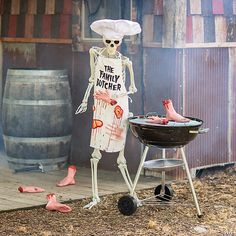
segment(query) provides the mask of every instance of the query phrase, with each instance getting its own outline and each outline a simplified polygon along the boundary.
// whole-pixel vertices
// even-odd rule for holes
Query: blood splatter
[[[92,125],[92,129],[95,129],[103,126],[103,122],[101,120],[97,119],[93,119]]]
[[[118,120],[119,119],[123,116],[123,109],[118,105],[114,108],[114,112]]]

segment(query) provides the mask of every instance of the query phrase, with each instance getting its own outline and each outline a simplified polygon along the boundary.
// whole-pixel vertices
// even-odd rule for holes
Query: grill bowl
[[[183,147],[191,141],[197,136],[199,129],[203,123],[203,121],[197,118],[189,117],[190,122],[182,123],[171,121],[166,125],[147,123],[147,118],[144,116],[135,116],[129,118],[129,122],[131,130],[135,137],[139,139],[143,144],[147,145],[156,146],[160,148],[174,148]]]

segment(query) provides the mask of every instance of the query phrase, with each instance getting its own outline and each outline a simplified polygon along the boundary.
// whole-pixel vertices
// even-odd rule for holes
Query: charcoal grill
[[[161,184],[156,187],[154,191],[154,198],[160,202],[169,202],[173,196],[173,190],[170,184],[165,184],[165,172],[181,166],[185,169],[193,197],[197,212],[197,216],[201,217],[202,215],[197,198],[183,147],[191,141],[194,140],[197,135],[208,132],[209,128],[201,128],[203,121],[197,118],[189,117],[190,121],[185,123],[181,123],[173,121],[169,121],[167,125],[148,123],[148,116],[136,116],[129,118],[130,128],[133,134],[139,141],[145,145],[137,172],[134,180],[133,187],[129,195],[126,195],[120,198],[118,202],[118,208],[121,213],[125,215],[132,215],[137,209],[137,207],[142,205],[147,200],[138,200],[135,190],[141,173],[142,168],[154,169],[162,172],[162,179]],[[145,161],[150,146],[154,146],[162,149],[162,157],[161,159]],[[170,148],[176,148],[180,150],[182,159],[166,159],[166,149]]]

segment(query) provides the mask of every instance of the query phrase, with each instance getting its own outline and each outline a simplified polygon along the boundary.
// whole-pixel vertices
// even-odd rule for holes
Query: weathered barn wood
[[[181,0],[177,1],[173,0],[167,0],[163,2],[163,46],[164,48],[169,47],[183,47],[185,44],[185,38],[186,32],[185,28],[186,22],[186,0]]]
[[[154,23],[154,16],[152,15],[144,15],[143,19],[144,31],[143,38],[144,42],[149,42],[153,41],[153,35],[154,27],[153,29]]]
[[[12,0],[11,5],[11,14],[14,15],[18,15],[20,12],[20,0]]]
[[[204,42],[204,27],[203,22],[204,24],[203,17],[201,16],[195,15],[197,16],[192,16],[192,20],[193,28],[192,33],[193,31],[193,43],[200,43]]]
[[[201,11],[201,0],[191,0],[189,1],[190,9],[190,14],[199,14],[199,16],[202,12]]]
[[[46,4],[45,9],[45,14],[48,15],[54,14],[55,10],[55,0],[46,0],[46,2],[45,6]],[[71,1],[68,1],[69,5]]]
[[[33,14],[33,15],[37,13],[37,0],[32,0],[28,2],[28,14]]]
[[[72,29],[71,25],[72,5],[72,1],[62,0],[55,1],[51,0],[47,0],[41,1],[34,0],[30,1],[26,0],[14,0],[12,1],[2,0],[1,4],[2,8],[1,12],[4,18],[4,23],[3,28],[1,32],[1,36],[5,41],[9,40],[6,38],[20,38],[21,42],[25,39],[31,39],[36,38],[45,39],[45,43],[52,39],[68,39],[67,43],[71,43],[71,35]],[[52,40],[52,44],[54,41]]]
[[[213,14],[217,14],[216,15],[220,14],[224,14],[224,7],[223,0],[212,0],[212,6]]]
[[[233,10],[233,14],[236,14],[236,0],[233,0],[233,8],[232,6]]]
[[[154,7],[154,15],[163,15],[163,0],[155,0]]]
[[[225,42],[226,40],[227,30],[226,19],[224,17],[220,16],[216,16],[215,19],[215,30],[216,42]]]
[[[204,17],[204,42],[208,43],[209,42],[213,42],[217,41],[215,39],[215,21],[214,17]]]

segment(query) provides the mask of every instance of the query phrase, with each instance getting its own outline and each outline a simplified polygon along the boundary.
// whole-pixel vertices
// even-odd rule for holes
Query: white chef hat
[[[101,20],[100,20],[93,22],[90,26],[93,31],[106,38],[106,39],[115,40],[120,40],[126,35],[133,35],[137,34],[141,32],[141,28],[139,24],[139,23],[128,20],[122,20],[124,19],[116,20],[107,19],[103,19]]]

